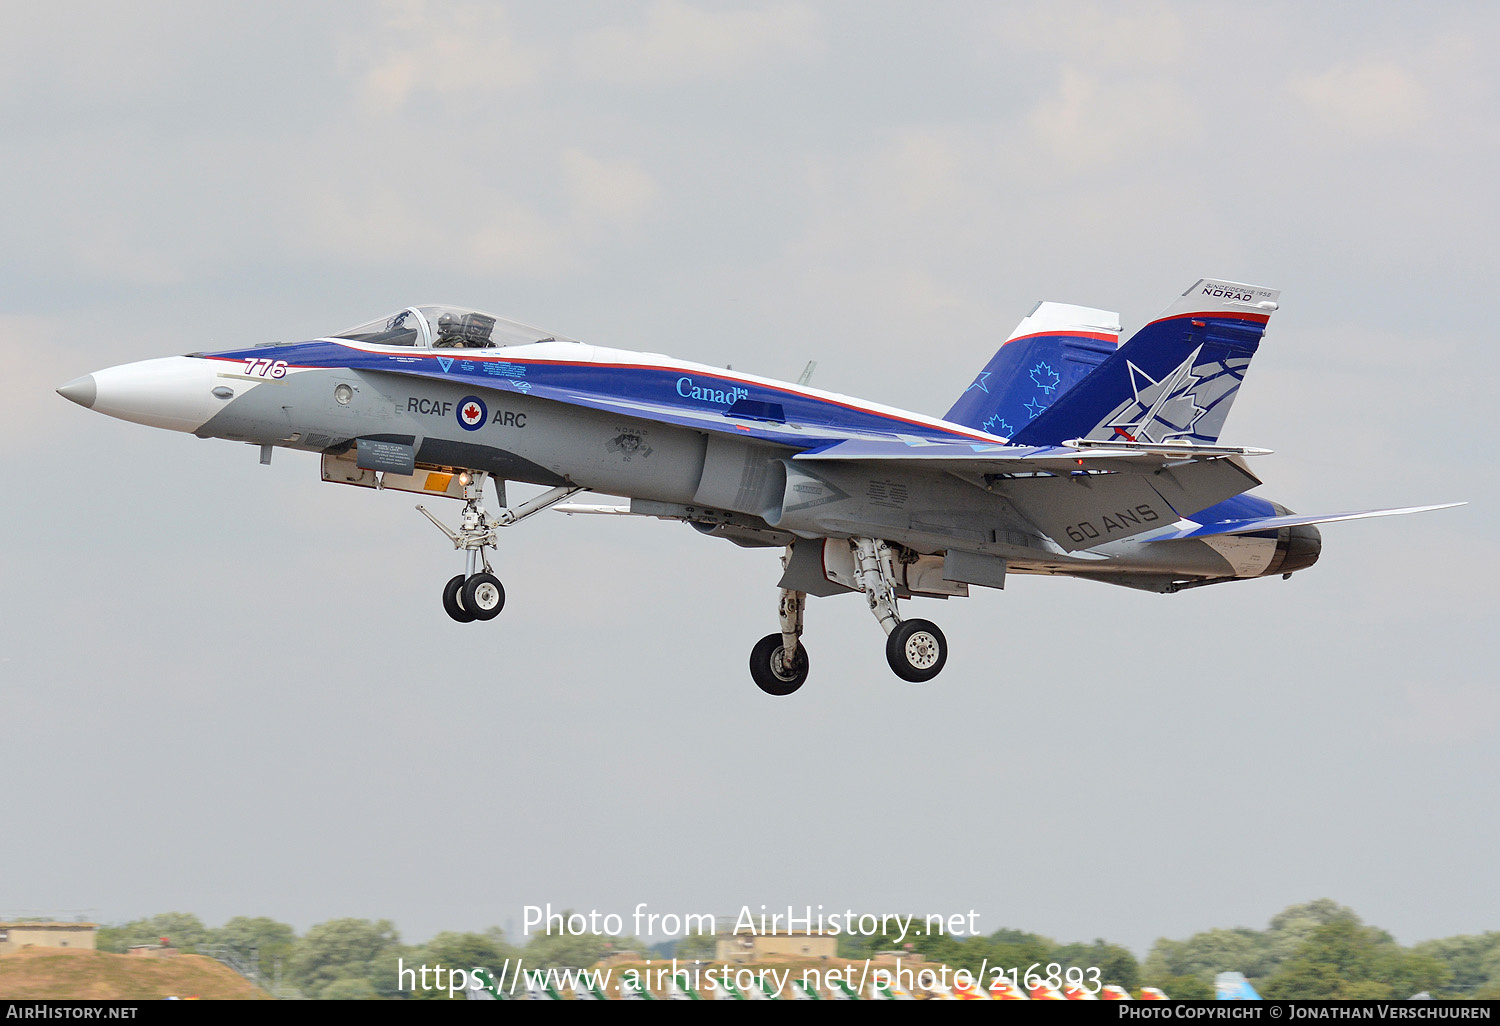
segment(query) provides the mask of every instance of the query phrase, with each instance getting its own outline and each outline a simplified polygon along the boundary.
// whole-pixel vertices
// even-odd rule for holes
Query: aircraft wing
[[[1274,531],[1280,528],[1422,512],[1465,505],[1460,502],[1413,507],[1381,509],[1324,514],[1291,515],[1227,521],[1191,527],[1150,539],[1152,540],[1172,540],[1229,535],[1238,535]]]

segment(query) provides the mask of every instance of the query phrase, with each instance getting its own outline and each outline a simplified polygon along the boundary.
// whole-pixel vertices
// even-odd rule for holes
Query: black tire
[[[904,621],[888,636],[886,651],[888,662],[894,672],[905,681],[920,683],[932,680],[942,669],[947,659],[947,642],[940,629],[930,621],[914,619]]]
[[[452,619],[461,623],[471,622],[477,618],[464,607],[461,593],[466,581],[464,575],[458,575],[451,579],[445,586],[443,590],[443,605],[445,610]]]
[[[783,663],[784,646],[781,633],[775,633],[767,636],[759,641],[752,650],[749,663],[752,677],[759,688],[765,693],[778,696],[789,695],[798,690],[807,679],[809,668],[806,646],[799,641],[793,666],[787,668]]]
[[[505,593],[501,582],[491,574],[482,572],[471,577],[464,583],[461,594],[463,607],[476,619],[486,621],[498,616],[505,604]]]

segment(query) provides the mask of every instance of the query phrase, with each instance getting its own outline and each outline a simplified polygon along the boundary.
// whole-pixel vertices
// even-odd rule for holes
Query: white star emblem
[[[1192,370],[1201,349],[1201,345],[1182,364],[1159,380],[1155,380],[1132,363],[1127,362],[1136,402],[1103,426],[1116,429],[1116,435],[1127,434],[1133,441],[1160,442],[1190,435],[1195,424],[1208,410],[1196,403],[1195,388],[1202,381]]]

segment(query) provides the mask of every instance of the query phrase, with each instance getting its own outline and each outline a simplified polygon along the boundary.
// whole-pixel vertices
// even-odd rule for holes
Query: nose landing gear
[[[461,574],[450,579],[444,587],[442,595],[443,607],[450,617],[458,622],[486,621],[495,618],[502,610],[506,599],[503,586],[484,561],[484,570],[478,573]]]
[[[457,531],[447,527],[422,505],[415,507],[447,536],[454,546],[465,553],[465,572],[449,580],[443,589],[442,598],[444,609],[457,622],[486,621],[497,617],[505,605],[505,591],[488,561],[486,548],[497,547],[498,530],[512,525],[581,491],[581,486],[568,485],[556,487],[517,507],[504,509],[498,516],[491,516],[482,505],[484,483],[489,474],[480,472],[465,472],[464,489],[465,504]]]

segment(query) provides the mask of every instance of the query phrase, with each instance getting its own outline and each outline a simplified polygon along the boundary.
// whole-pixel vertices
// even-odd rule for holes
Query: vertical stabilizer
[[[1215,444],[1279,296],[1277,290],[1203,278],[1193,285],[1157,319],[1140,330],[1075,388],[1017,432],[1012,441],[1027,445],[1051,445],[1074,439]]]
[[[1261,997],[1241,972],[1221,972],[1215,976],[1215,997],[1219,1000],[1261,1000]]]
[[[1009,438],[1082,380],[1117,349],[1120,329],[1118,313],[1043,301],[1022,321],[943,419]]]

